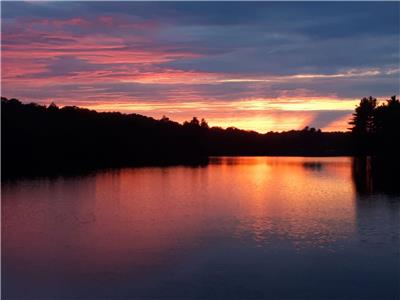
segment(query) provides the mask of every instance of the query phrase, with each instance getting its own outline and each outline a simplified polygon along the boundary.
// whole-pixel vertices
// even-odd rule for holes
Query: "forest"
[[[72,172],[109,167],[182,164],[189,165],[206,165],[209,156],[259,156],[263,155],[278,156],[331,156],[382,155],[395,154],[399,148],[397,141],[399,136],[400,122],[400,101],[394,96],[380,104],[374,97],[363,98],[355,109],[353,117],[349,122],[350,127],[348,132],[324,132],[318,129],[306,127],[302,130],[292,130],[284,132],[269,132],[264,134],[233,128],[208,127],[207,120],[195,118],[182,124],[165,117],[158,120],[137,114],[125,114],[117,112],[99,112],[74,106],[59,107],[53,103],[47,106],[34,103],[24,104],[16,99],[1,98],[2,168],[2,177],[24,174],[37,174],[53,172]]]

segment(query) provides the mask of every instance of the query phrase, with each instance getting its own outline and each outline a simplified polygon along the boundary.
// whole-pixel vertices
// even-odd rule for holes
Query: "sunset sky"
[[[103,111],[133,112],[159,118],[165,115],[174,120],[181,122],[195,116],[206,119],[210,125],[226,127],[231,126],[263,132],[300,129],[307,125],[328,130],[345,130],[351,113],[361,97],[372,95],[382,100],[399,93],[399,64],[400,60],[399,21],[400,2],[329,3],[317,2],[229,2],[39,2],[2,2],[2,53],[1,62],[2,96],[9,98],[15,97],[25,102],[48,104],[53,101],[58,105],[75,105]]]

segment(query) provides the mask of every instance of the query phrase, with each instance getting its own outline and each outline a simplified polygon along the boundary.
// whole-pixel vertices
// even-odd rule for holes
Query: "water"
[[[213,158],[206,167],[133,168],[104,171],[78,177],[43,178],[2,183],[2,291],[4,299],[210,299],[223,299],[400,299],[399,213],[400,209],[399,197],[382,193],[361,193],[353,181],[352,158],[281,158],[261,157],[235,158]]]

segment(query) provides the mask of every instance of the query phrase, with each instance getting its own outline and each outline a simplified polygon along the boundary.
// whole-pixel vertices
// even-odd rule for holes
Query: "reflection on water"
[[[88,176],[79,177],[27,180],[2,184],[3,293],[7,298],[76,299],[171,298],[175,299],[212,298],[259,298],[290,299],[297,298],[394,299],[399,297],[399,197],[380,193],[359,193],[360,183],[353,183],[356,167],[351,158],[245,157],[214,157],[206,167],[131,168],[99,172]]]
[[[325,169],[323,174],[312,172],[316,169],[308,167],[315,164],[312,159],[306,158],[272,158],[237,158],[234,165],[229,157],[225,165],[225,159],[218,158],[219,174],[221,181],[218,186],[235,193],[235,197],[245,201],[242,205],[237,227],[235,232],[239,238],[248,238],[250,234],[259,246],[268,246],[268,248],[280,247],[280,243],[291,243],[295,249],[314,247],[328,247],[330,243],[338,239],[345,238],[354,231],[354,201],[348,201],[348,197],[354,192],[348,174],[343,174],[347,166],[348,159],[331,161],[325,161]],[[323,159],[318,163],[323,164]],[[341,185],[341,189],[336,188]]]
[[[323,167],[323,164],[320,162],[304,162],[303,164],[304,168],[311,169],[309,170],[321,171]]]
[[[382,193],[390,195],[399,196],[400,194],[400,186],[398,178],[399,178],[400,162],[399,158],[383,157],[357,157],[353,159],[352,168],[353,178],[356,189],[359,194],[363,195],[382,194]]]

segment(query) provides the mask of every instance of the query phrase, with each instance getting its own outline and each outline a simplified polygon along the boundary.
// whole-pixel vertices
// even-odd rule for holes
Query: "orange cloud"
[[[205,72],[166,67],[164,63],[183,59],[198,58],[204,55],[194,50],[164,42],[154,42],[152,34],[142,34],[146,29],[155,32],[161,28],[159,23],[152,21],[130,21],[112,16],[105,15],[94,19],[78,17],[67,19],[44,19],[30,20],[6,31],[3,36],[2,55],[2,76],[3,90],[11,91],[11,95],[3,95],[10,97],[24,90],[24,95],[32,96],[47,103],[54,101],[60,105],[73,105],[82,106],[101,111],[117,111],[143,114],[159,118],[164,115],[180,122],[187,120],[194,116],[206,118],[210,125],[226,127],[232,126],[261,132],[300,129],[312,123],[321,111],[352,111],[359,100],[336,96],[330,92],[320,93],[306,87],[306,83],[327,79],[372,77],[384,74],[395,74],[399,69],[354,69],[332,74],[317,74],[309,73],[289,75],[244,74],[224,72]],[[322,128],[326,130],[345,130],[347,126],[347,117],[341,117]],[[280,88],[274,95],[270,95],[279,84],[283,85],[294,82],[298,85],[294,88]],[[107,30],[117,29],[127,29],[123,34],[107,34]],[[76,30],[69,30],[72,26],[92,33],[84,34]],[[97,26],[106,30],[96,30]]]
[[[354,107],[355,100],[323,99],[319,99],[315,100],[311,99],[298,100],[290,99],[258,99],[260,100],[226,101],[210,101],[178,102],[124,102],[98,101],[91,103],[89,102],[77,104],[84,107],[101,111],[118,111],[128,113],[137,113],[150,116],[158,119],[165,115],[176,121],[181,122],[188,120],[195,116],[201,118],[205,118],[210,126],[219,126],[225,128],[233,126],[241,129],[250,130],[254,130],[263,133],[270,131],[285,131],[295,129],[301,129],[307,126],[313,126],[313,121],[318,113],[323,109],[317,109],[320,104],[325,102],[325,107],[342,111],[344,108],[352,110]],[[347,129],[348,116],[346,116],[328,124],[328,126],[321,128],[326,131],[339,131]],[[309,103],[316,101],[314,106]],[[304,109],[299,109],[304,103]],[[65,104],[72,105],[77,103],[67,103]],[[295,108],[290,108],[292,104]]]

